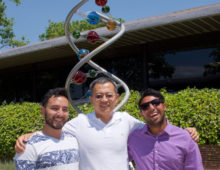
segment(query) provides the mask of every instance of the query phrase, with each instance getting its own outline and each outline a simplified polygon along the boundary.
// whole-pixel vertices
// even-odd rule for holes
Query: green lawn
[[[14,162],[12,161],[8,161],[6,162],[0,161],[0,170],[15,170]]]

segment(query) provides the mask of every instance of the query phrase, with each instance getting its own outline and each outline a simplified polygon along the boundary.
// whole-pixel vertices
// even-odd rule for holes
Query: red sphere
[[[87,38],[88,42],[94,44],[92,43],[96,43],[99,39],[99,35],[94,31],[90,31],[87,36]]]
[[[73,83],[80,85],[81,84],[85,82],[86,80],[86,76],[83,72],[79,71],[77,72],[76,72],[72,78]]]
[[[99,6],[105,6],[107,2],[107,0],[95,0],[96,4]]]

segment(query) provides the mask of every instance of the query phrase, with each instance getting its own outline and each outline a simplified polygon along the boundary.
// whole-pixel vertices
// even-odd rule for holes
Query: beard
[[[156,121],[150,121],[152,120],[147,121],[147,124],[151,126],[152,127],[160,127],[163,123],[165,120],[165,114],[163,114],[163,115],[159,120],[155,122]]]
[[[45,112],[45,120],[46,124],[50,126],[51,128],[56,129],[62,129],[62,128],[67,121],[68,120],[63,117],[62,119],[62,122],[58,123],[55,123],[55,118],[56,120],[57,116],[54,116],[50,118],[49,119],[48,114],[49,113]]]

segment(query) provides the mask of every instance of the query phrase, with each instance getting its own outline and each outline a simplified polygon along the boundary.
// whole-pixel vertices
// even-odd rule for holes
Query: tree
[[[6,15],[5,12],[5,11],[7,7],[5,3],[0,0],[0,45],[1,43],[0,48],[1,49],[8,46],[13,47],[17,46],[21,46],[25,45],[30,42],[24,39],[26,38],[23,36],[22,35],[21,40],[15,40],[15,35],[13,31],[14,19],[14,18],[9,19]],[[20,0],[10,0],[16,3],[16,5],[18,5],[20,4]]]
[[[212,51],[209,56],[209,57],[213,58],[214,62],[213,63],[209,63],[205,65],[204,66],[205,70],[203,74],[205,76],[211,75],[215,75],[219,73],[220,73],[220,47],[218,47]]]
[[[50,20],[49,21],[49,25],[46,30],[46,33],[39,35],[40,40],[42,41],[55,38],[58,37],[63,36],[65,35],[64,28],[64,22],[57,22],[57,23]],[[75,20],[77,21],[71,21],[73,22],[69,24],[69,31],[72,32],[75,30],[82,32],[84,31],[93,29],[105,26],[105,24],[100,22],[96,25],[92,25],[87,22],[85,18],[84,20],[79,20],[81,21]],[[125,21],[120,18],[119,17],[118,21],[123,22]]]
[[[20,4],[20,0],[10,0],[16,3],[17,5]]]
[[[53,21],[49,20],[49,25],[46,30],[46,33],[39,35],[40,40],[42,41],[55,38],[58,37],[63,36],[65,35],[64,28],[64,22],[60,22],[56,23],[57,22],[51,22]],[[86,19],[82,20],[79,21],[77,19],[76,21],[72,21],[69,26],[69,31],[72,32],[75,30],[77,30],[81,32],[84,31],[100,27],[102,27],[105,25],[102,23],[100,23],[96,25],[91,25],[87,23]]]

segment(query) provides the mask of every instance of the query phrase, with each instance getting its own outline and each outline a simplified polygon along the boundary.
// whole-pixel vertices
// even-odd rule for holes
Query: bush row
[[[170,122],[175,125],[179,126],[183,128],[188,127],[196,127],[197,131],[199,132],[200,136],[199,144],[205,144],[220,145],[220,90],[214,89],[204,89],[188,88],[173,94],[169,93],[163,88],[161,91],[165,97],[167,105],[167,109],[166,114]],[[14,155],[14,145],[17,138],[22,134],[38,130],[42,128],[44,120],[41,116],[40,111],[40,103],[35,103],[25,102],[21,104],[17,103],[9,103],[11,104],[3,103],[0,107],[0,160],[5,160],[12,159]],[[127,102],[121,109],[121,111],[126,111],[135,117],[143,121],[144,121],[140,116],[139,112],[138,103],[140,96],[139,92],[131,90],[131,95]],[[93,107],[89,104],[85,104],[80,108],[83,112],[87,113],[93,111]],[[70,119],[75,117],[78,113],[70,107]]]
[[[209,145],[220,145],[220,90],[216,89],[210,89],[206,88],[202,89],[191,88],[187,88],[187,89],[179,91],[178,93],[169,93],[164,89],[160,89],[165,98],[165,102],[167,105],[166,116],[171,123],[175,125],[183,128],[190,127],[195,127],[199,133],[200,137],[198,144],[200,145],[204,144]],[[131,96],[126,104],[122,108],[121,110],[129,112],[133,116],[139,119],[144,121],[140,116],[140,112],[138,106],[138,101],[140,97],[139,92],[131,90]]]

